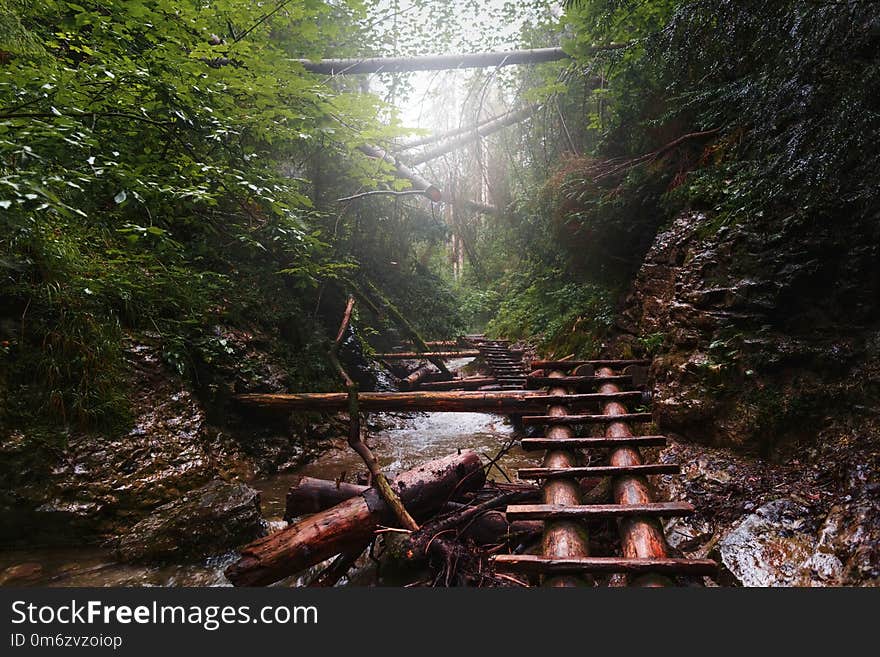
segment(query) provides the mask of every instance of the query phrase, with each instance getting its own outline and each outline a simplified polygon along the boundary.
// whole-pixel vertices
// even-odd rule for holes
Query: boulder
[[[744,586],[757,587],[784,586],[809,586],[811,578],[811,563],[816,539],[810,511],[789,498],[781,498],[770,502],[758,508],[755,513],[748,515],[737,527],[721,540],[719,547],[723,563]]]
[[[118,540],[116,551],[120,560],[127,561],[194,559],[228,550],[257,538],[265,533],[265,527],[261,516],[259,492],[243,483],[215,480],[158,508],[150,515],[136,524]]]

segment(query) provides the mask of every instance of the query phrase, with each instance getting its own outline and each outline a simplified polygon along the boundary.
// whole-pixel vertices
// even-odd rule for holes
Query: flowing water
[[[222,586],[229,585],[222,572],[237,556],[233,553],[215,556],[195,564],[134,565],[117,563],[109,550],[96,547],[0,551],[0,584],[51,586]],[[473,449],[482,455],[487,463],[513,438],[513,427],[504,416],[475,413],[417,413],[408,415],[380,414],[370,418],[370,425],[384,427],[369,431],[367,441],[386,473],[393,474],[434,458],[442,457],[461,449]],[[344,443],[295,470],[249,483],[260,491],[263,516],[273,529],[283,526],[284,505],[288,489],[302,475],[334,480],[344,473],[346,481],[355,481],[357,473],[365,472],[365,466],[357,455]],[[502,481],[506,478],[502,471],[513,480],[517,467],[538,465],[538,454],[527,454],[515,445],[488,474],[489,478]],[[317,568],[284,581],[283,585],[303,585]],[[369,582],[369,566],[354,576]],[[467,361],[454,361],[450,366],[459,367]]]

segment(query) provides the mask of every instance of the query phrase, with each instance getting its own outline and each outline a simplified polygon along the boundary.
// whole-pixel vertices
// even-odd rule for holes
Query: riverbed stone
[[[146,518],[136,524],[119,539],[117,549],[118,557],[124,561],[133,561],[196,558],[234,548],[265,534],[265,528],[260,511],[260,497],[257,491],[244,483],[215,480],[158,508]]]
[[[724,565],[743,585],[752,587],[801,586],[809,585],[811,565],[815,540],[811,525],[812,519],[808,510],[790,499],[782,498],[765,504],[748,516],[720,542],[720,552]]]

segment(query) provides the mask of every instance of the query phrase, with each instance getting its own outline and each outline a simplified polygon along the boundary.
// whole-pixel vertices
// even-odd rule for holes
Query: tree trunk
[[[506,127],[524,120],[528,118],[538,109],[539,105],[531,105],[517,111],[512,112],[477,126],[469,132],[462,134],[423,152],[408,157],[407,161],[412,165],[417,165],[437,158],[483,137],[494,133]]]
[[[397,325],[407,333],[409,337],[422,352],[430,352],[429,348],[422,337],[416,329],[390,301],[373,284],[368,281],[369,289],[380,301]],[[351,280],[347,282],[353,293],[361,299],[379,317],[383,316],[381,309],[362,291]],[[452,376],[442,359],[427,357],[440,371],[444,377],[451,378]]]
[[[440,374],[438,370],[428,363],[419,367],[400,381],[400,388],[403,390],[411,390],[419,384],[436,375]]]
[[[338,482],[303,476],[289,489],[286,500],[286,509],[284,519],[289,522],[294,518],[304,515],[323,511],[355,496],[360,495],[367,491],[369,487],[342,482]]]
[[[402,57],[351,59],[324,59],[316,61],[305,59],[296,59],[290,60],[301,65],[308,71],[326,75],[402,72],[467,68],[497,67],[525,63],[538,63],[566,59],[570,56],[560,48],[543,48],[538,49],[497,52],[485,52],[454,55],[437,55]]]
[[[442,191],[432,183],[427,180],[404,164],[398,161],[395,157],[379,147],[371,145],[363,145],[357,148],[369,157],[382,160],[391,164],[395,169],[397,176],[410,180],[414,190],[422,191],[424,195],[435,202],[440,202],[443,197]]]
[[[490,118],[471,125],[461,127],[445,132],[438,134],[415,139],[405,142],[396,147],[396,150],[403,151],[425,145],[443,141],[464,134],[471,134],[488,124],[505,119],[511,115],[520,113],[527,109],[531,110],[526,116],[537,109],[538,105],[533,105],[525,108],[508,112],[501,115]]]
[[[352,552],[370,540],[379,524],[394,521],[394,515],[374,489],[370,489],[331,508],[294,523],[286,529],[253,542],[242,549],[241,558],[226,569],[225,575],[235,586],[253,586],[270,584],[343,552]],[[393,488],[409,512],[416,516],[424,517],[442,506],[454,495],[479,489],[486,479],[479,454],[470,450],[457,455],[452,455],[426,463],[419,467],[403,473],[394,480]]]

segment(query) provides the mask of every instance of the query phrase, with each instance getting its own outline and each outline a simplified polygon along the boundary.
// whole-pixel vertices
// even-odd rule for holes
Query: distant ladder
[[[480,336],[468,336],[467,340],[476,347],[497,383],[503,389],[523,389],[526,381],[527,371],[523,363],[523,352],[509,349],[509,340],[490,340]]]

